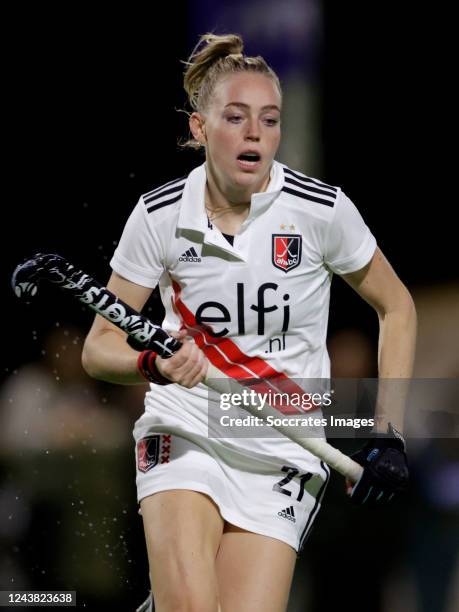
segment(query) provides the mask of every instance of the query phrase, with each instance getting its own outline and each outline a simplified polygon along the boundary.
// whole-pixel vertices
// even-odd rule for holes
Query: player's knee
[[[183,584],[174,590],[170,590],[168,594],[163,593],[162,596],[158,594],[154,594],[155,608],[156,612],[218,612],[219,608],[218,599],[216,591],[207,589],[203,583],[192,585]]]
[[[152,569],[152,588],[157,610],[167,612],[217,612],[218,606],[217,584],[213,569],[212,559],[206,559],[206,554],[197,555],[192,558],[188,555],[171,550],[167,556],[163,556],[159,572],[157,567]]]

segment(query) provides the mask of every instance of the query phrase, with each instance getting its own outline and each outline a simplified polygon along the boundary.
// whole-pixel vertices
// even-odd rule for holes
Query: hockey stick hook
[[[40,282],[43,279],[58,284],[64,282],[68,273],[73,267],[73,266],[60,256],[55,254],[48,254],[36,253],[32,258],[28,259],[17,266],[13,273],[11,283],[14,292],[17,297],[27,302],[37,294]]]

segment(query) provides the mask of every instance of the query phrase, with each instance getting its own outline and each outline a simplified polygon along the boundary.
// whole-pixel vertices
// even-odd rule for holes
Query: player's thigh
[[[293,548],[280,540],[246,531],[227,523],[221,542],[216,561],[218,587],[220,596],[221,612],[285,612],[287,606],[297,554]]]
[[[143,499],[141,504],[154,600],[158,612],[179,609],[186,604],[188,610],[216,611],[218,594],[215,570],[215,559],[220,543],[224,522],[215,504],[208,496],[195,491],[175,489],[156,493]]]

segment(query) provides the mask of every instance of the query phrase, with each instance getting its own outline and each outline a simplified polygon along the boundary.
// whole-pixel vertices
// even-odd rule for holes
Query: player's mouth
[[[248,150],[240,154],[237,158],[237,163],[239,167],[243,170],[255,170],[259,168],[261,164],[261,155],[256,151],[252,151]]]

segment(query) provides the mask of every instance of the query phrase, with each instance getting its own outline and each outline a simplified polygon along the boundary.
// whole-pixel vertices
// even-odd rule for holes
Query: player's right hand
[[[171,334],[183,343],[180,349],[170,358],[162,358],[158,356],[155,363],[161,375],[175,383],[179,384],[187,388],[191,388],[199,383],[204,381],[207,374],[208,365],[208,361],[204,354],[194,342],[186,339],[186,332],[183,330],[177,333]]]

